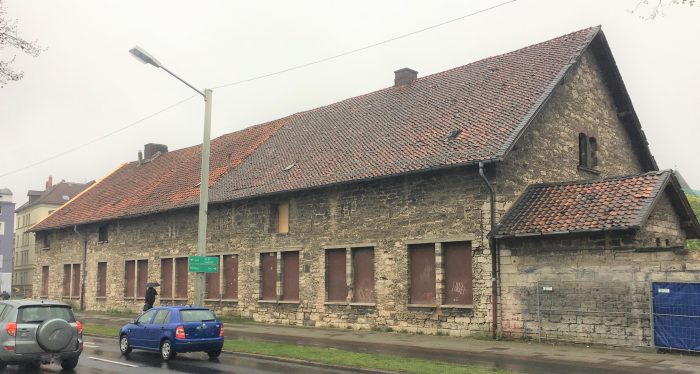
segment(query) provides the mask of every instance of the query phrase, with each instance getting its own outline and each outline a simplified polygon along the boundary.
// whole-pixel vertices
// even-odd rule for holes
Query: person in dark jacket
[[[156,295],[159,295],[153,286],[149,286],[146,292],[145,297],[145,304],[143,310],[144,311],[146,311],[152,308],[155,302]]]

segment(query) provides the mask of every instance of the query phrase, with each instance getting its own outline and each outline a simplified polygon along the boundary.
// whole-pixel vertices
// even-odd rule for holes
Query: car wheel
[[[79,356],[70,359],[64,360],[61,363],[62,368],[65,370],[70,370],[74,369],[77,365],[79,360]]]
[[[161,342],[160,348],[161,358],[166,361],[172,359],[170,358],[174,357],[175,353],[172,349],[172,346],[170,341],[166,339]]]
[[[214,351],[209,351],[207,352],[210,358],[215,358],[219,357],[222,351],[223,350],[219,349]]]
[[[129,354],[132,350],[132,348],[129,343],[128,336],[127,334],[123,334],[120,338],[120,352],[124,355]]]

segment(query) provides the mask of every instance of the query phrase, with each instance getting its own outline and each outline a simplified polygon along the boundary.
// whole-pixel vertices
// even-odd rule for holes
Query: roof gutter
[[[499,263],[500,258],[497,246],[497,241],[494,235],[489,235],[489,246],[491,253],[491,263],[492,267],[491,271],[492,297],[491,295],[492,307],[492,338],[496,339],[497,336],[498,322],[497,314],[498,310],[498,297]],[[490,219],[491,233],[496,233],[496,195],[493,187],[485,175],[484,170],[485,162],[479,162],[479,175],[485,183],[489,191],[490,207]]]
[[[80,290],[80,310],[83,311],[85,310],[85,282],[86,274],[87,240],[87,236],[80,233],[77,228],[77,225],[74,225],[73,228],[74,232],[81,238],[82,242],[83,251],[82,252],[81,275],[80,283],[81,281]]]

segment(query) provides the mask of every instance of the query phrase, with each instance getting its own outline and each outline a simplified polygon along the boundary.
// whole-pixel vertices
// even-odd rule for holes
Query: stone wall
[[[564,235],[539,238],[501,239],[501,272],[502,308],[501,315],[503,334],[508,337],[633,346],[651,346],[650,303],[650,283],[656,281],[700,281],[700,262],[680,246],[666,245],[666,237],[674,244],[685,238],[667,195],[657,202],[644,228],[638,232],[602,233],[583,235]],[[661,237],[660,246],[656,246],[656,237]]]
[[[272,197],[247,200],[212,206],[209,213],[208,253],[233,253],[239,256],[238,301],[208,302],[210,306],[225,313],[234,313],[260,321],[296,325],[327,326],[358,328],[389,328],[398,330],[465,335],[486,332],[490,327],[490,255],[485,237],[487,233],[488,202],[485,187],[475,168],[460,168]],[[81,227],[80,231],[88,234],[88,254],[86,308],[104,310],[118,309],[139,310],[144,301],[124,298],[124,260],[149,259],[149,281],[160,281],[160,258],[193,255],[196,251],[196,210],[187,209],[168,213],[108,223],[109,242],[97,244],[97,226]],[[439,243],[448,241],[470,241],[473,252],[473,308],[408,307],[408,274],[407,245],[414,243]],[[325,292],[325,248],[374,247],[376,305],[327,304]],[[276,303],[260,302],[260,253],[300,250],[300,303]],[[52,233],[50,250],[38,250],[38,267],[50,265],[50,297],[61,299],[63,264],[81,262],[82,251],[79,236],[68,229]],[[281,201],[290,203],[289,234],[270,233],[270,206]],[[97,262],[107,261],[107,298],[95,298]],[[443,272],[440,267],[440,244],[436,248],[437,265],[436,280],[440,305]],[[189,301],[193,300],[194,277],[189,275]],[[41,286],[41,274],[38,270],[34,285]]]

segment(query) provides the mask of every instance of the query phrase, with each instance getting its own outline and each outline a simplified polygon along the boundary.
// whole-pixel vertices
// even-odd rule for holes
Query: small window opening
[[[48,249],[50,246],[50,242],[49,235],[48,233],[44,233],[44,234],[42,237],[42,248],[44,249]]]
[[[656,238],[656,245],[657,247],[661,247],[661,238]]]
[[[597,154],[598,146],[597,139],[594,137],[589,137],[584,133],[579,133],[578,139],[579,145],[579,166],[583,168],[590,169],[594,169],[598,164],[598,158]]]
[[[98,229],[98,243],[107,243],[108,241],[108,233],[107,226],[100,226]]]

